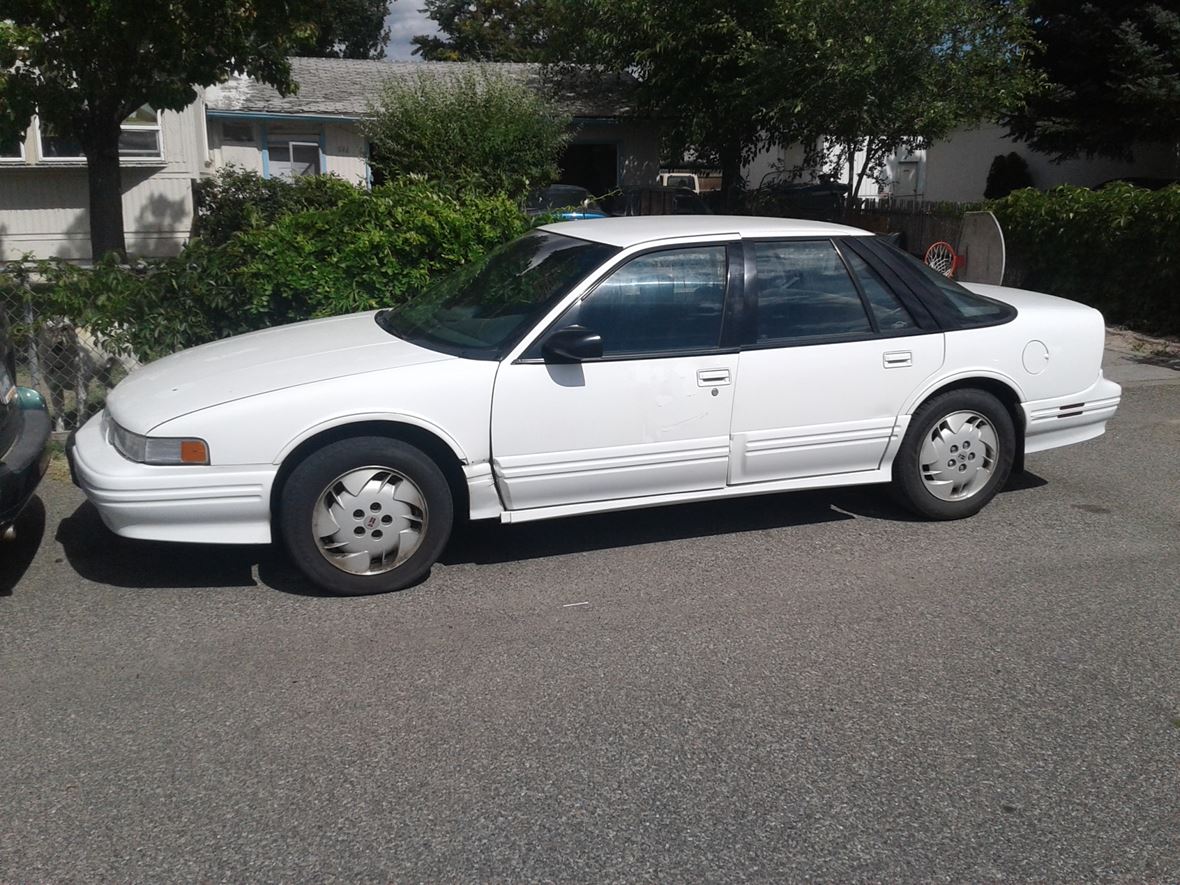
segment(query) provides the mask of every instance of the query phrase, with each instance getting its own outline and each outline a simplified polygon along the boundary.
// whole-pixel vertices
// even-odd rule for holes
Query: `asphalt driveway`
[[[0,560],[0,880],[531,880],[1005,879],[1177,881],[1180,864],[1180,373],[1162,361],[1111,352],[1112,375],[1131,384],[1110,433],[1096,442],[1029,458],[1030,473],[972,521],[942,524],[913,521],[875,489],[806,493],[509,527],[477,526],[457,538],[427,583],[388,597],[337,600],[316,595],[271,548],[199,548],[126,542],[110,536],[73,486],[51,479]]]

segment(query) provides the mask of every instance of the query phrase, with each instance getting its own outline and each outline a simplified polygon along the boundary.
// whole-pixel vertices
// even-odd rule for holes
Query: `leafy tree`
[[[561,10],[555,0],[424,0],[424,11],[437,25],[441,35],[418,35],[413,38],[414,53],[430,61],[469,61],[536,62],[551,58],[555,48],[552,42],[561,29],[557,27]]]
[[[393,78],[386,83],[363,129],[373,145],[372,162],[376,172],[391,179],[407,176],[423,177],[439,188],[454,192],[503,193],[522,199],[529,189],[546,185],[558,177],[557,161],[567,142],[569,120],[550,99],[533,86],[486,68],[458,66],[446,76],[424,72],[410,78]]]
[[[1029,32],[1022,2],[981,2],[977,0],[894,0],[883,15],[878,0],[819,0],[810,7],[808,24],[789,23],[796,39],[782,41],[799,61],[791,63],[791,80],[782,85],[774,113],[820,161],[845,163],[850,178],[849,203],[856,199],[865,179],[882,167],[886,158],[899,150],[921,148],[961,127],[996,118],[1033,85],[1023,60]]]
[[[316,0],[311,20],[315,27],[311,35],[294,47],[294,55],[335,58],[374,59],[384,58],[385,50],[390,38],[390,32],[385,22],[389,11],[390,0]]]
[[[77,139],[88,162],[91,245],[94,258],[125,251],[119,156],[120,123],[145,104],[159,110],[180,110],[195,100],[199,88],[222,81],[234,72],[244,72],[286,93],[294,89],[286,53],[310,32],[308,11],[301,0],[172,0],[167,4],[145,4],[140,0],[4,0],[0,17],[7,20],[0,29],[0,135],[25,132],[35,112],[44,126]]]
[[[687,152],[721,167],[727,205],[732,206],[742,163],[768,144],[802,143],[812,147],[812,165],[845,157],[855,181],[850,198],[854,198],[867,174],[894,150],[944,136],[957,126],[995,115],[1025,87],[1020,49],[1027,36],[1021,0],[894,0],[884,9],[878,0],[687,0],[675,5],[652,0],[565,0],[567,6],[581,6],[589,11],[575,21],[585,36],[566,45],[581,47],[575,59],[636,73],[645,105],[666,121],[671,152]],[[859,169],[851,167],[858,150],[866,157]]]
[[[1033,94],[1024,106],[1006,118],[1011,134],[1061,161],[1082,154],[1131,159],[1134,142],[1180,142],[1180,8],[1175,0],[1032,0],[1032,21],[1038,44],[1030,60],[1045,79],[1047,87]]]
[[[743,161],[750,159],[781,131],[777,120],[766,109],[775,89],[766,78],[777,75],[768,61],[772,46],[767,37],[773,23],[784,16],[793,3],[770,0],[730,0],[721,4],[708,0],[684,0],[676,5],[654,0],[565,0],[563,7],[571,12],[569,20],[580,35],[566,38],[570,53],[566,59],[608,70],[632,73],[637,79],[640,107],[662,120],[668,155],[691,154],[700,162],[721,167],[726,203],[732,205]]]

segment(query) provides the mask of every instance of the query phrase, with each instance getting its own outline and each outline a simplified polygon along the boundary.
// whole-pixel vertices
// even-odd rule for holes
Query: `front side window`
[[[812,241],[755,242],[749,246],[754,252],[757,267],[756,318],[756,339],[758,343],[869,334],[873,329],[858,292],[835,246],[829,240]]]
[[[720,342],[727,278],[726,246],[715,245],[665,250],[637,257],[616,271],[563,316],[557,326],[581,325],[602,336],[604,356],[653,355],[716,349]]]
[[[496,249],[479,261],[472,262],[436,281],[401,305],[378,313],[378,323],[390,333],[421,346],[475,358],[498,359],[570,291],[619,251],[615,247],[537,230]]]

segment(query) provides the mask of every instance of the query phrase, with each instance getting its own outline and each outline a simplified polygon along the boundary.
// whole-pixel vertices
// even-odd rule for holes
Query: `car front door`
[[[734,408],[730,485],[876,471],[897,431],[897,416],[909,396],[943,364],[944,342],[941,332],[926,328],[857,252],[827,239],[808,240],[747,241],[744,246],[751,284],[746,294],[747,322]]]
[[[515,510],[720,488],[727,482],[730,425],[738,361],[737,348],[723,346],[728,291],[740,289],[741,267],[730,275],[731,255],[725,243],[659,249],[641,254],[622,264],[570,307],[523,351],[522,357],[501,365],[496,379],[492,411],[492,453],[496,481],[508,509]],[[601,354],[592,349],[577,357],[553,351],[561,335],[584,342],[601,339]]]

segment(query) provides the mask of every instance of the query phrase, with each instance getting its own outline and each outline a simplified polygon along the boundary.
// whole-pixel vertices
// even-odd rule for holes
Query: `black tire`
[[[913,416],[893,465],[893,488],[896,496],[903,505],[920,515],[937,520],[951,520],[969,517],[980,511],[1008,481],[1016,453],[1016,435],[1011,415],[994,395],[979,389],[958,389],[934,396],[920,407]],[[958,500],[946,500],[934,494],[924,480],[920,454],[923,446],[944,418],[960,412],[974,412],[990,423],[997,440],[994,462],[990,478],[969,496]]]
[[[282,489],[278,519],[280,534],[294,564],[308,579],[326,591],[341,595],[366,595],[396,591],[423,579],[445,548],[453,523],[454,504],[451,490],[441,469],[431,458],[407,443],[383,437],[359,437],[334,442],[312,453],[293,470]],[[313,526],[321,501],[334,481],[353,472],[372,468],[391,470],[392,482],[383,484],[393,489],[408,479],[419,494],[423,507],[405,507],[423,527],[416,550],[403,561],[372,574],[356,574],[334,564],[321,548]],[[369,526],[370,535],[378,538],[386,515],[380,514],[380,504],[373,504],[375,526]],[[377,568],[386,568],[388,564],[374,560]],[[406,521],[397,516],[398,525],[411,525]],[[361,534],[362,523],[352,530]],[[401,537],[391,530],[389,537]],[[395,517],[389,514],[390,525]]]

